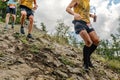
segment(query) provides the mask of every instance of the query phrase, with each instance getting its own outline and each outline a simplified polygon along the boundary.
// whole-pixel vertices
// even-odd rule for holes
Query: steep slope
[[[55,42],[54,41],[50,36],[43,33],[39,30],[35,28],[34,27],[33,33],[35,37],[35,40],[26,40],[26,35],[23,35],[19,34],[19,25],[16,26],[14,30],[10,28],[6,31],[3,28],[3,23],[0,23],[0,67],[0,80],[120,80],[120,74],[119,74],[112,70],[108,68],[106,64],[105,63],[93,58],[94,59],[93,62],[95,66],[95,68],[94,69],[90,69],[89,72],[85,72],[82,68],[82,54],[81,50],[75,48],[67,45],[66,44],[62,45]]]

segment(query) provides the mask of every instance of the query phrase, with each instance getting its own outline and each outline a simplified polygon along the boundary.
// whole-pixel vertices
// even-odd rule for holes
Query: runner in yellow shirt
[[[28,33],[27,38],[29,38],[33,39],[31,32],[32,32],[33,25],[34,17],[33,10],[36,10],[38,6],[37,7],[36,0],[19,0],[21,12],[21,25],[20,32],[23,34],[25,34],[24,29],[24,23],[26,18],[26,16],[29,21],[28,29]]]
[[[79,34],[83,39],[85,43],[85,45],[83,49],[83,59],[84,63],[83,64],[84,69],[87,70],[90,68],[88,67],[94,67],[90,60],[90,57],[93,52],[97,47],[97,46],[99,43],[99,39],[95,31],[91,26],[90,19],[90,17],[94,18],[97,16],[95,15],[89,14],[90,10],[90,7],[89,0],[72,0],[70,4],[67,6],[66,11],[70,14],[74,16],[74,18],[73,22],[76,34]]]

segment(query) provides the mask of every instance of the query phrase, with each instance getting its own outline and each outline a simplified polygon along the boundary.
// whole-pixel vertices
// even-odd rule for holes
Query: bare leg
[[[26,17],[27,14],[26,11],[21,11],[21,25],[20,32],[23,34],[25,34],[24,29],[24,24]]]
[[[97,46],[98,45],[100,41],[98,36],[97,35],[95,31],[93,31],[89,33],[89,35],[93,43],[93,44]]]
[[[12,14],[12,19],[14,24],[16,20],[16,15],[14,14]]]
[[[31,34],[33,26],[33,18],[32,14],[29,18],[29,28],[28,26],[29,30],[28,28],[28,33]]]
[[[33,38],[31,33],[32,33],[33,24],[33,20],[34,16],[32,14],[30,17],[29,15],[29,20],[28,33],[27,38],[28,38],[35,39]]]
[[[27,13],[25,12],[27,11],[21,11],[21,26],[23,26],[26,18]]]
[[[5,28],[8,28],[9,19],[10,17],[10,13],[8,13],[6,14],[5,23],[6,23]]]
[[[89,35],[86,30],[82,30],[80,33],[81,38],[82,37],[84,41],[86,46],[90,47],[92,45],[92,41]]]
[[[12,14],[12,28],[14,28],[14,26],[16,19],[16,15],[14,14]]]

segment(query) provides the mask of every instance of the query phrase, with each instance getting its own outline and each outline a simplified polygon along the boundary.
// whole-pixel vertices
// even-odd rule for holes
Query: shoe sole
[[[31,38],[26,37],[26,40],[32,42],[34,42],[36,40]]]

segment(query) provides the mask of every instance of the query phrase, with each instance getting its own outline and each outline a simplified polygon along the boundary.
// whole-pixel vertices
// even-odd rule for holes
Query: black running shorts
[[[90,26],[89,28],[86,24],[88,24],[84,21],[80,20],[73,20],[72,22],[74,25],[75,33],[78,34],[83,30],[85,30],[89,33],[92,31],[94,31],[94,28]]]
[[[21,5],[20,6],[21,11],[26,11],[27,15],[27,19],[29,19],[29,16],[32,16],[30,15],[34,16],[33,11],[33,10],[28,8],[28,7]]]
[[[15,15],[16,13],[16,8],[11,8],[8,6],[7,5],[6,12],[6,13],[10,13]]]

